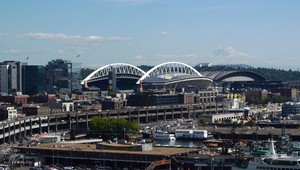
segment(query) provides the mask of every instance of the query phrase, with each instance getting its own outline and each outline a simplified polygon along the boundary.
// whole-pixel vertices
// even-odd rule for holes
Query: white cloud
[[[114,36],[110,36],[112,37],[108,37],[107,40],[117,41],[130,40],[133,38],[129,37],[124,37]]]
[[[93,41],[99,41],[103,40],[103,37],[102,36],[98,36],[92,35],[93,36],[89,36],[85,37],[86,40]]]
[[[167,35],[169,33],[165,32],[161,32],[160,35]]]
[[[31,33],[24,34],[24,36],[31,39],[48,40],[78,40],[95,42],[99,42],[104,40],[115,41],[124,41],[133,39],[131,37],[127,37],[113,36],[105,38],[101,36],[95,35],[84,36],[76,35],[57,34],[53,33],[35,33],[29,32]]]
[[[33,39],[53,39],[64,40],[68,40],[81,39],[81,36],[75,35],[70,36],[68,35],[62,34],[46,33],[33,33],[31,32],[26,34],[23,36]]]
[[[66,52],[62,49],[60,49],[56,51],[58,52],[56,53],[62,53]]]

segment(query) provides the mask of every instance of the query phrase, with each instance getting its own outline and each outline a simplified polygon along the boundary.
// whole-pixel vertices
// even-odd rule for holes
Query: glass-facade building
[[[81,81],[82,80],[81,73],[82,64],[80,63],[72,63],[71,83],[71,87],[72,91],[80,91],[82,90]]]
[[[40,65],[26,65],[28,66],[23,66],[23,88],[23,93],[25,94],[32,95],[45,93],[46,89],[45,69],[45,67]]]
[[[3,95],[8,95],[15,94],[18,92],[22,92],[22,66],[25,65],[26,65],[26,63],[22,63],[18,61],[3,61],[5,62],[0,62],[0,94]]]
[[[81,63],[71,63],[73,62],[67,60],[57,59],[58,60],[53,60],[49,62],[46,66],[46,91],[49,93],[70,93],[76,91],[81,91],[81,84],[80,86],[81,76],[80,72],[81,68]]]

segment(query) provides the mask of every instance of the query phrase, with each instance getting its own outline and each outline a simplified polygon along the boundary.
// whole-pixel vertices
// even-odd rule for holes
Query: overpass
[[[5,121],[0,123],[0,143],[6,143],[19,141],[21,139],[25,136],[29,136],[33,134],[54,133],[61,133],[65,131],[69,131],[73,128],[77,128],[88,129],[89,121],[95,116],[114,118],[123,118],[141,123],[153,122],[179,119],[186,118],[197,118],[199,114],[208,114],[221,113],[225,112],[224,108],[222,103],[207,103],[205,104],[179,105],[165,106],[154,107],[136,108],[129,108],[117,110],[110,110],[98,112],[87,112],[83,113],[71,112],[66,112],[58,114],[52,114],[33,116],[25,117],[10,121]]]

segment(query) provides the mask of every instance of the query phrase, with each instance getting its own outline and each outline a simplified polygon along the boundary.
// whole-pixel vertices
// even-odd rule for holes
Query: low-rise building
[[[246,99],[247,102],[250,103],[251,103],[257,99],[261,100],[262,99],[267,99],[269,94],[270,93],[266,90],[259,90],[255,91],[248,91],[245,93]]]
[[[192,93],[181,93],[183,94],[178,94],[179,105],[180,104],[194,104],[194,94]]]
[[[118,98],[105,98],[100,101],[100,102],[102,105],[102,109],[105,110],[109,110],[120,109],[124,108],[124,101],[122,99]]]
[[[101,96],[101,92],[99,91],[83,91],[82,94],[83,95],[85,100],[95,100],[100,98]]]
[[[29,103],[28,102],[28,100],[29,96],[27,95],[18,95],[14,96],[0,96],[0,102],[3,102],[11,104],[18,104],[20,105]]]
[[[50,109],[54,111],[55,110],[57,110],[69,112],[76,110],[74,108],[74,102],[72,101],[65,101],[61,99],[53,98],[49,98],[48,101],[48,105]]]
[[[97,111],[102,110],[102,104],[100,104],[100,103],[89,100],[74,100],[74,107],[75,111],[87,111],[92,110]]]
[[[218,91],[216,90],[210,90],[206,91],[197,91],[199,92],[195,94],[194,97],[194,103],[211,103],[216,102],[216,98],[218,95]]]
[[[300,114],[300,103],[296,103],[288,102],[289,103],[284,103],[282,106],[282,116],[286,117],[285,116]]]
[[[277,88],[275,89],[271,89],[271,93],[278,93],[281,95],[279,96],[284,96],[290,98],[292,100],[296,100],[298,96],[298,90],[295,88]]]
[[[23,107],[23,113],[27,116],[40,115],[44,115],[49,114],[49,110],[50,110],[48,106],[26,106],[28,107]]]
[[[240,100],[238,99],[226,98],[228,99],[224,99],[224,105],[226,108],[233,109],[239,109],[240,107]]]
[[[17,109],[14,108],[16,107],[5,106],[1,106],[0,109],[0,119],[1,121],[6,120],[12,120],[17,118]]]
[[[207,114],[199,115],[199,118],[201,118],[205,119],[207,123],[232,123],[232,122],[241,120],[245,118],[245,114],[243,110],[242,110],[238,112],[231,112],[233,113],[227,112],[229,113],[213,114]]]
[[[174,105],[179,104],[178,99],[178,95],[176,94],[162,94],[144,93],[140,93],[138,94],[134,94],[129,96],[127,101],[127,105],[130,106],[149,106],[166,105]]]

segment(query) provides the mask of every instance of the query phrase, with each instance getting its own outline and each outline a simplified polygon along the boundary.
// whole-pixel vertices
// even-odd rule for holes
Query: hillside
[[[298,71],[287,70],[270,68],[262,68],[260,67],[256,68],[246,65],[214,65],[212,66],[205,66],[201,67],[197,66],[194,68],[200,72],[200,73],[206,71],[223,71],[242,70],[250,70],[258,73],[266,77],[267,80],[272,81],[295,81],[300,80],[300,72]]]

